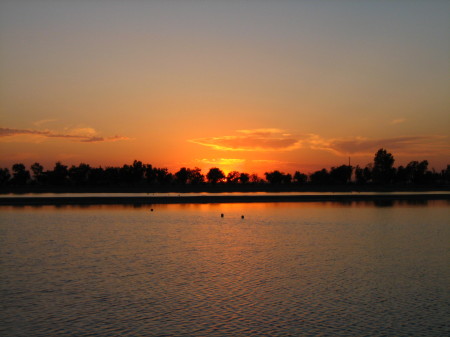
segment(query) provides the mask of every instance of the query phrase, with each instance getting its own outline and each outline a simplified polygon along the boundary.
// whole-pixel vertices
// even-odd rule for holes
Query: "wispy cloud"
[[[328,151],[340,156],[357,155],[371,155],[381,148],[385,148],[400,154],[449,154],[450,148],[449,136],[429,135],[403,136],[384,138],[351,137],[331,138],[326,138],[316,134],[294,135],[283,130],[271,128],[265,129],[237,130],[238,135],[192,139],[190,142],[213,148],[213,149],[225,151],[287,151],[301,148],[308,149]]]
[[[310,148],[314,149],[327,150],[338,155],[368,155],[373,153],[380,148],[385,148],[390,151],[394,151],[399,154],[405,153],[410,154],[423,154],[444,153],[450,151],[450,146],[448,136],[423,135],[419,136],[401,136],[397,137],[372,139],[363,137],[357,137],[326,139],[316,135],[311,135],[307,142]]]
[[[89,143],[98,142],[117,141],[122,140],[129,140],[130,138],[122,136],[116,136],[108,137],[96,136],[97,132],[92,128],[80,128],[69,130],[69,132],[63,133],[59,133],[52,131],[46,130],[22,129],[0,128],[0,138],[12,137],[14,136],[25,135],[34,136],[42,138],[57,138],[66,139],[79,142],[85,142]]]
[[[407,120],[404,118],[398,118],[393,120],[389,123],[393,125],[404,123]]]
[[[34,122],[33,124],[38,127],[43,126],[41,125],[57,121],[57,119],[42,119],[44,120],[39,120]]]
[[[247,160],[243,159],[227,158],[219,158],[217,159],[201,159],[197,161],[207,164],[216,165],[234,165],[243,163]]]
[[[188,141],[197,144],[210,147],[217,150],[230,151],[286,151],[295,149],[300,147],[300,141],[295,137],[278,129],[254,129],[250,130],[237,130],[238,135],[225,136],[193,139]]]

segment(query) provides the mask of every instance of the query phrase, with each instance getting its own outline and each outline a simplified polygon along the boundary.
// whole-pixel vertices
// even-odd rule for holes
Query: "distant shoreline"
[[[108,197],[103,196],[69,197],[4,197],[0,198],[0,206],[32,206],[55,205],[123,205],[127,204],[140,205],[167,204],[196,204],[219,203],[257,203],[280,202],[348,202],[369,201],[378,202],[405,201],[416,202],[434,200],[450,200],[450,194],[439,193],[433,194],[407,194],[357,194],[315,195],[221,195],[189,196],[114,196]]]

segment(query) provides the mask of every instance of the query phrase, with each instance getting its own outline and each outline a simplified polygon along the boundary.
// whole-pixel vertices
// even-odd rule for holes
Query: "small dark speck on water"
[[[223,212],[221,215],[222,219],[224,216]]]
[[[149,211],[153,212],[153,208]]]

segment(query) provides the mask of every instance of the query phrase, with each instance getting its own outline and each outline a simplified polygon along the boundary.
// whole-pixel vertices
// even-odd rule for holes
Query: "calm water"
[[[306,336],[449,336],[450,327],[450,204],[444,200],[421,204],[396,203],[379,206],[369,203],[294,203],[187,205],[170,205],[137,208],[129,206],[62,207],[0,207],[1,305],[0,336]]]

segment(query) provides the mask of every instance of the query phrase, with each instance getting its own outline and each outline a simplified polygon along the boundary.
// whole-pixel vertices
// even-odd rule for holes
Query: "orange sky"
[[[18,161],[29,165],[37,161],[50,169],[57,160],[69,165],[85,162],[94,166],[122,165],[135,159],[174,171],[183,166],[207,169],[216,165],[225,171],[236,170],[261,173],[275,169],[293,173],[296,169],[307,173],[318,169],[348,163],[349,155],[353,165],[364,165],[372,161],[376,149],[383,147],[393,153],[398,165],[414,160],[428,159],[432,168],[441,169],[450,163],[449,127],[450,123],[450,25],[448,18],[450,3],[446,1],[413,2],[409,1],[342,2],[207,2],[201,1],[173,2],[111,1],[64,2],[36,1],[1,1],[0,13],[0,166],[9,167]]]

